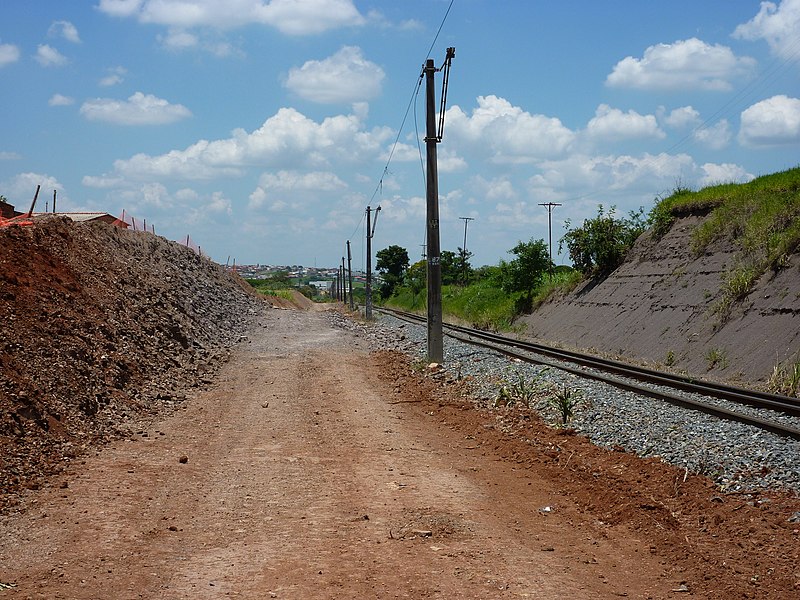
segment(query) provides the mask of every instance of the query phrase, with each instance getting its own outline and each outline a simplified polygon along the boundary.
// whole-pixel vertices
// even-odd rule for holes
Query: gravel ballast
[[[800,494],[800,442],[779,436],[745,424],[726,420],[619,389],[605,383],[582,378],[553,367],[528,363],[445,336],[443,370],[451,378],[469,380],[474,401],[484,407],[496,406],[501,387],[511,388],[519,383],[533,394],[529,406],[555,427],[560,425],[560,419],[550,400],[554,391],[567,389],[577,401],[570,427],[599,446],[620,449],[645,457],[655,456],[690,473],[707,475],[724,491],[738,492],[764,490],[785,490]],[[335,324],[358,332],[368,339],[373,349],[401,351],[415,362],[424,363],[427,351],[425,326],[409,323],[381,313],[373,324],[365,325],[332,312]],[[715,399],[721,407],[800,427],[800,420]]]

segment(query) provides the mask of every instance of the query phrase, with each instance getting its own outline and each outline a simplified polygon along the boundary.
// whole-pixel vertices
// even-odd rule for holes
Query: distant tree
[[[603,276],[609,274],[622,263],[627,252],[648,225],[642,208],[630,212],[628,218],[617,218],[615,214],[616,210],[614,206],[606,213],[603,206],[599,204],[597,217],[586,219],[580,227],[570,229],[570,221],[566,222],[567,232],[559,241],[559,252],[565,244],[575,268],[585,275]]]
[[[459,277],[459,261],[457,255],[451,251],[445,250],[440,253],[441,277],[441,281],[443,285],[450,285],[456,283]]]
[[[458,246],[459,276],[459,280],[465,285],[471,281],[473,277],[473,270],[469,260],[473,256],[473,252],[466,251],[462,248]]]
[[[422,291],[426,289],[427,281],[427,261],[420,260],[409,267],[406,271],[404,279],[404,285],[412,292],[412,307],[416,306],[417,297]]]
[[[500,286],[507,292],[521,292],[524,300],[518,306],[519,310],[530,306],[534,289],[539,285],[544,274],[548,271],[550,264],[548,247],[544,240],[531,240],[527,242],[520,242],[508,252],[517,256],[514,260],[508,261],[501,260],[498,272]]]
[[[380,272],[383,279],[383,283],[380,288],[380,294],[384,299],[390,297],[394,291],[395,287],[401,283],[405,272],[409,265],[409,260],[408,253],[406,249],[397,245],[393,245],[377,252],[376,271]]]

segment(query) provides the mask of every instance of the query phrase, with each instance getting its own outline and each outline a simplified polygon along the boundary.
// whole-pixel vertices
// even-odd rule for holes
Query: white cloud
[[[4,151],[0,151],[0,160],[18,160],[22,158],[18,153],[14,152]]]
[[[103,87],[110,87],[122,83],[124,80],[124,76],[128,73],[126,68],[118,66],[113,68],[107,69],[108,74],[99,81],[99,85]]]
[[[727,147],[732,137],[729,123],[726,119],[722,119],[714,125],[698,128],[692,134],[695,141],[710,149],[719,150]]]
[[[778,95],[757,103],[744,110],[741,114],[741,126],[738,139],[741,144],[747,146],[768,146],[800,143],[800,99],[788,97],[784,95]]]
[[[280,190],[284,191],[293,190],[330,191],[348,187],[338,176],[331,172],[312,172],[304,173],[293,171],[282,170],[276,173],[263,173],[260,179],[259,186],[265,189]]]
[[[691,106],[685,106],[672,110],[669,114],[662,117],[662,121],[668,126],[677,129],[684,129],[690,127],[695,127],[701,123],[700,117],[700,113]]]
[[[379,153],[380,147],[392,134],[388,128],[377,128],[369,132],[362,129],[363,122],[355,115],[328,117],[319,124],[291,108],[282,108],[258,129],[249,133],[242,129],[235,130],[230,138],[212,141],[200,140],[183,150],[174,150],[159,156],[139,154],[125,160],[117,160],[114,164],[116,172],[130,178],[176,177],[186,179],[207,179],[218,176],[234,176],[240,174],[242,168],[254,165],[266,166],[272,168],[301,167],[318,168],[334,162],[348,162],[355,163],[373,160]],[[341,148],[349,148],[347,153],[341,152]]]
[[[699,181],[699,186],[702,187],[725,183],[745,183],[755,178],[753,174],[748,173],[745,169],[738,165],[727,163],[719,164],[707,163],[700,166],[703,174]]]
[[[126,101],[104,98],[99,98],[86,102],[81,106],[80,113],[89,120],[106,122],[124,125],[155,125],[172,123],[179,120],[190,117],[192,113],[184,106],[179,104],[171,104],[167,101],[153,96],[137,92]]]
[[[710,45],[696,38],[692,38],[670,44],[660,44],[648,47],[641,59],[629,56],[617,63],[605,81],[608,86],[652,90],[698,89],[702,90],[725,91],[732,89],[731,82],[750,75],[755,67],[756,61],[749,57],[737,57],[730,48],[718,44]]]
[[[686,179],[688,174],[694,173],[695,167],[692,158],[685,154],[672,155],[664,153],[653,155],[646,153],[640,157],[625,155],[610,155],[594,156],[575,154],[566,159],[558,161],[548,161],[539,165],[541,172],[539,176],[532,178],[531,183],[539,188],[563,192],[591,189],[609,191],[634,190],[648,191],[671,185],[678,178]]]
[[[20,51],[17,46],[10,44],[0,44],[0,68],[18,61],[20,56]]]
[[[566,152],[575,138],[575,134],[563,125],[559,119],[526,112],[519,107],[513,106],[505,99],[491,95],[477,98],[478,105],[469,116],[458,106],[454,106],[446,112],[445,136],[469,146],[472,151],[481,154],[489,154],[490,160],[500,163],[529,163],[539,159],[556,157]],[[468,154],[463,149],[461,154]]]
[[[333,55],[320,61],[307,61],[301,68],[292,68],[284,86],[303,98],[318,103],[351,103],[356,101],[374,98],[380,94],[382,81],[385,77],[383,70],[377,65],[365,59],[360,48],[346,45]]]
[[[52,190],[58,190],[59,206],[63,202],[69,203],[69,199],[64,193],[64,189],[57,179],[49,175],[31,172],[18,174],[10,179],[0,183],[0,189],[4,190],[3,195],[7,197],[10,203],[15,205],[18,210],[29,208],[37,189],[37,185],[41,186],[35,210],[43,210],[45,199],[48,194],[52,197]]]
[[[81,43],[80,37],[77,29],[70,21],[54,21],[48,29],[48,35],[52,37],[63,37],[64,39],[73,43]]]
[[[352,0],[230,0],[223,2],[216,0],[100,0],[99,10],[111,16],[123,18],[135,17],[142,23],[152,23],[182,29],[199,27],[222,28],[234,28],[254,24],[259,24],[271,26],[288,35],[303,35],[318,34],[336,28],[362,25],[367,22],[354,5]]]
[[[224,196],[223,192],[218,191],[212,193],[210,201],[204,207],[205,210],[213,213],[223,213],[229,215],[233,213],[231,200]]]
[[[607,142],[621,141],[627,139],[663,139],[666,135],[658,126],[656,119],[653,115],[642,115],[632,110],[625,113],[617,109],[601,103],[596,110],[596,116],[590,120],[587,126],[587,134],[591,139]]]
[[[58,50],[48,45],[44,44],[42,45],[38,45],[36,54],[34,58],[42,67],[61,66],[65,65],[69,62],[67,58],[61,54]]]
[[[199,45],[199,40],[198,36],[183,29],[170,28],[165,36],[160,36],[159,41],[168,49],[178,51],[196,47]]]
[[[56,93],[49,99],[48,104],[50,106],[68,106],[74,104],[74,98],[66,96]]]
[[[199,198],[199,194],[194,190],[190,188],[182,188],[174,193],[175,198],[183,202],[193,202]]]
[[[746,40],[765,39],[773,53],[782,58],[796,61],[800,60],[800,51],[798,51],[798,42],[800,42],[800,0],[783,0],[778,4],[771,2],[761,2],[758,14],[746,23],[738,26],[733,33],[733,37]]]

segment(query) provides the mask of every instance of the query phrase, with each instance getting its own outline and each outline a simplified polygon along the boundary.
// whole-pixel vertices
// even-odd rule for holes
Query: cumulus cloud
[[[360,48],[351,46],[345,46],[332,56],[319,61],[307,61],[301,68],[292,68],[284,85],[302,98],[319,103],[347,103],[374,98],[379,95],[385,74],[379,66],[365,59]]]
[[[662,120],[664,124],[672,128],[679,129],[684,129],[690,127],[694,127],[700,124],[700,113],[691,106],[686,106],[671,110],[667,115],[662,107],[659,112],[662,114]]]
[[[699,180],[699,186],[702,187],[725,183],[745,183],[755,178],[754,175],[749,173],[742,167],[738,165],[729,163],[718,164],[710,163],[706,163],[701,166],[702,175]]]
[[[737,57],[730,48],[718,44],[710,45],[696,38],[678,41],[671,44],[660,44],[648,47],[641,59],[628,56],[616,64],[606,80],[607,86],[648,90],[664,90],[695,89],[717,91],[726,91],[732,89],[731,82],[750,75],[757,62],[749,57]]]
[[[757,103],[744,110],[741,114],[741,125],[738,139],[741,144],[747,146],[769,146],[789,144],[796,144],[800,142],[800,99],[788,97],[784,95],[778,95]]]
[[[64,193],[64,187],[56,178],[43,173],[25,172],[16,175],[10,179],[0,183],[0,189],[4,190],[3,195],[7,197],[10,202],[18,207],[24,206],[25,210],[29,207],[37,188],[37,184],[41,186],[41,190],[49,191],[58,190],[59,203],[64,202],[69,203],[69,198]],[[40,190],[40,195],[39,200],[44,199]]]
[[[734,38],[749,40],[765,39],[773,53],[785,59],[800,61],[800,54],[796,48],[800,39],[800,0],[783,0],[778,4],[771,2],[761,2],[758,14],[746,23],[738,26],[733,33]]]
[[[607,142],[619,141],[629,139],[663,139],[666,135],[658,126],[655,116],[651,115],[642,115],[632,110],[625,113],[606,104],[600,104],[596,110],[596,115],[588,123],[586,133],[592,139]]]
[[[121,18],[135,18],[142,23],[151,23],[181,29],[189,29],[199,27],[222,28],[234,28],[254,24],[271,26],[288,35],[311,35],[342,27],[362,25],[367,22],[354,5],[352,0],[229,0],[223,3],[216,0],[100,0],[99,10],[110,16]]]
[[[491,95],[477,98],[478,105],[469,116],[458,106],[454,106],[446,112],[446,134],[458,143],[465,144],[473,151],[480,154],[488,153],[491,161],[501,163],[524,163],[546,158],[551,158],[561,155],[567,151],[575,138],[575,134],[561,123],[558,118],[529,113],[502,98]]]
[[[74,104],[74,98],[66,96],[56,93],[49,99],[48,104],[50,106],[68,106]]]
[[[307,172],[281,170],[277,172],[263,173],[260,178],[258,187],[249,195],[249,208],[254,209],[263,206],[269,197],[273,199],[269,210],[282,210],[290,205],[284,200],[276,197],[291,191],[290,196],[296,200],[303,198],[309,198],[317,193],[326,193],[346,189],[348,185],[332,172],[313,171]]]
[[[137,92],[126,101],[104,98],[99,98],[85,102],[80,109],[80,113],[89,120],[125,125],[156,125],[172,123],[179,120],[190,117],[192,113],[185,106],[178,104],[171,104],[167,101],[153,96]]]
[[[54,21],[48,29],[48,35],[52,37],[61,37],[70,42],[75,43],[81,43],[80,37],[77,29],[70,21]]]
[[[353,162],[370,160],[378,155],[381,146],[392,134],[388,128],[379,128],[369,131],[363,130],[363,122],[355,115],[340,115],[327,118],[318,124],[293,108],[282,108],[255,131],[234,130],[229,138],[211,141],[200,140],[183,150],[174,150],[158,156],[139,154],[125,160],[118,160],[113,164],[117,173],[134,179],[160,177],[203,180],[219,176],[233,176],[241,174],[243,168],[255,165],[277,168],[300,167],[318,168],[336,161]],[[348,148],[348,152],[342,153],[341,148]]]
[[[719,150],[727,147],[732,137],[729,123],[725,118],[713,125],[697,128],[692,135],[693,139],[704,146],[714,150]]]
[[[17,46],[10,44],[0,44],[0,68],[18,61],[20,57],[20,51]]]
[[[110,87],[121,83],[124,81],[124,77],[127,73],[127,69],[120,66],[107,69],[108,74],[99,81],[99,85],[103,87]]]
[[[42,44],[37,46],[37,52],[34,58],[42,67],[63,66],[69,62],[67,58],[61,54],[58,50],[46,44]]]

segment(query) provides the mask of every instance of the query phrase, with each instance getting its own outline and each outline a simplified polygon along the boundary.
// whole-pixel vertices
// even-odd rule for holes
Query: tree
[[[420,260],[409,267],[406,271],[404,281],[406,287],[412,292],[412,308],[416,307],[417,297],[422,291],[426,289],[427,281],[427,264],[426,260]]]
[[[505,292],[523,292],[526,301],[524,305],[530,305],[534,289],[539,285],[544,274],[549,270],[550,264],[548,247],[544,240],[531,240],[527,242],[520,242],[513,248],[509,252],[517,256],[512,261],[501,261],[499,267],[499,274],[500,284]]]
[[[384,299],[390,297],[394,291],[395,287],[401,283],[405,272],[409,264],[409,259],[407,250],[397,245],[393,245],[377,252],[376,270],[382,274],[383,282],[380,288],[380,294]]]
[[[583,225],[570,230],[570,221],[565,222],[569,231],[559,240],[559,252],[565,244],[574,267],[586,275],[604,276],[610,273],[622,263],[627,252],[639,236],[647,227],[643,209],[630,212],[628,218],[616,218],[614,205],[606,214],[602,205],[598,206],[598,215],[594,218],[584,220]]]

